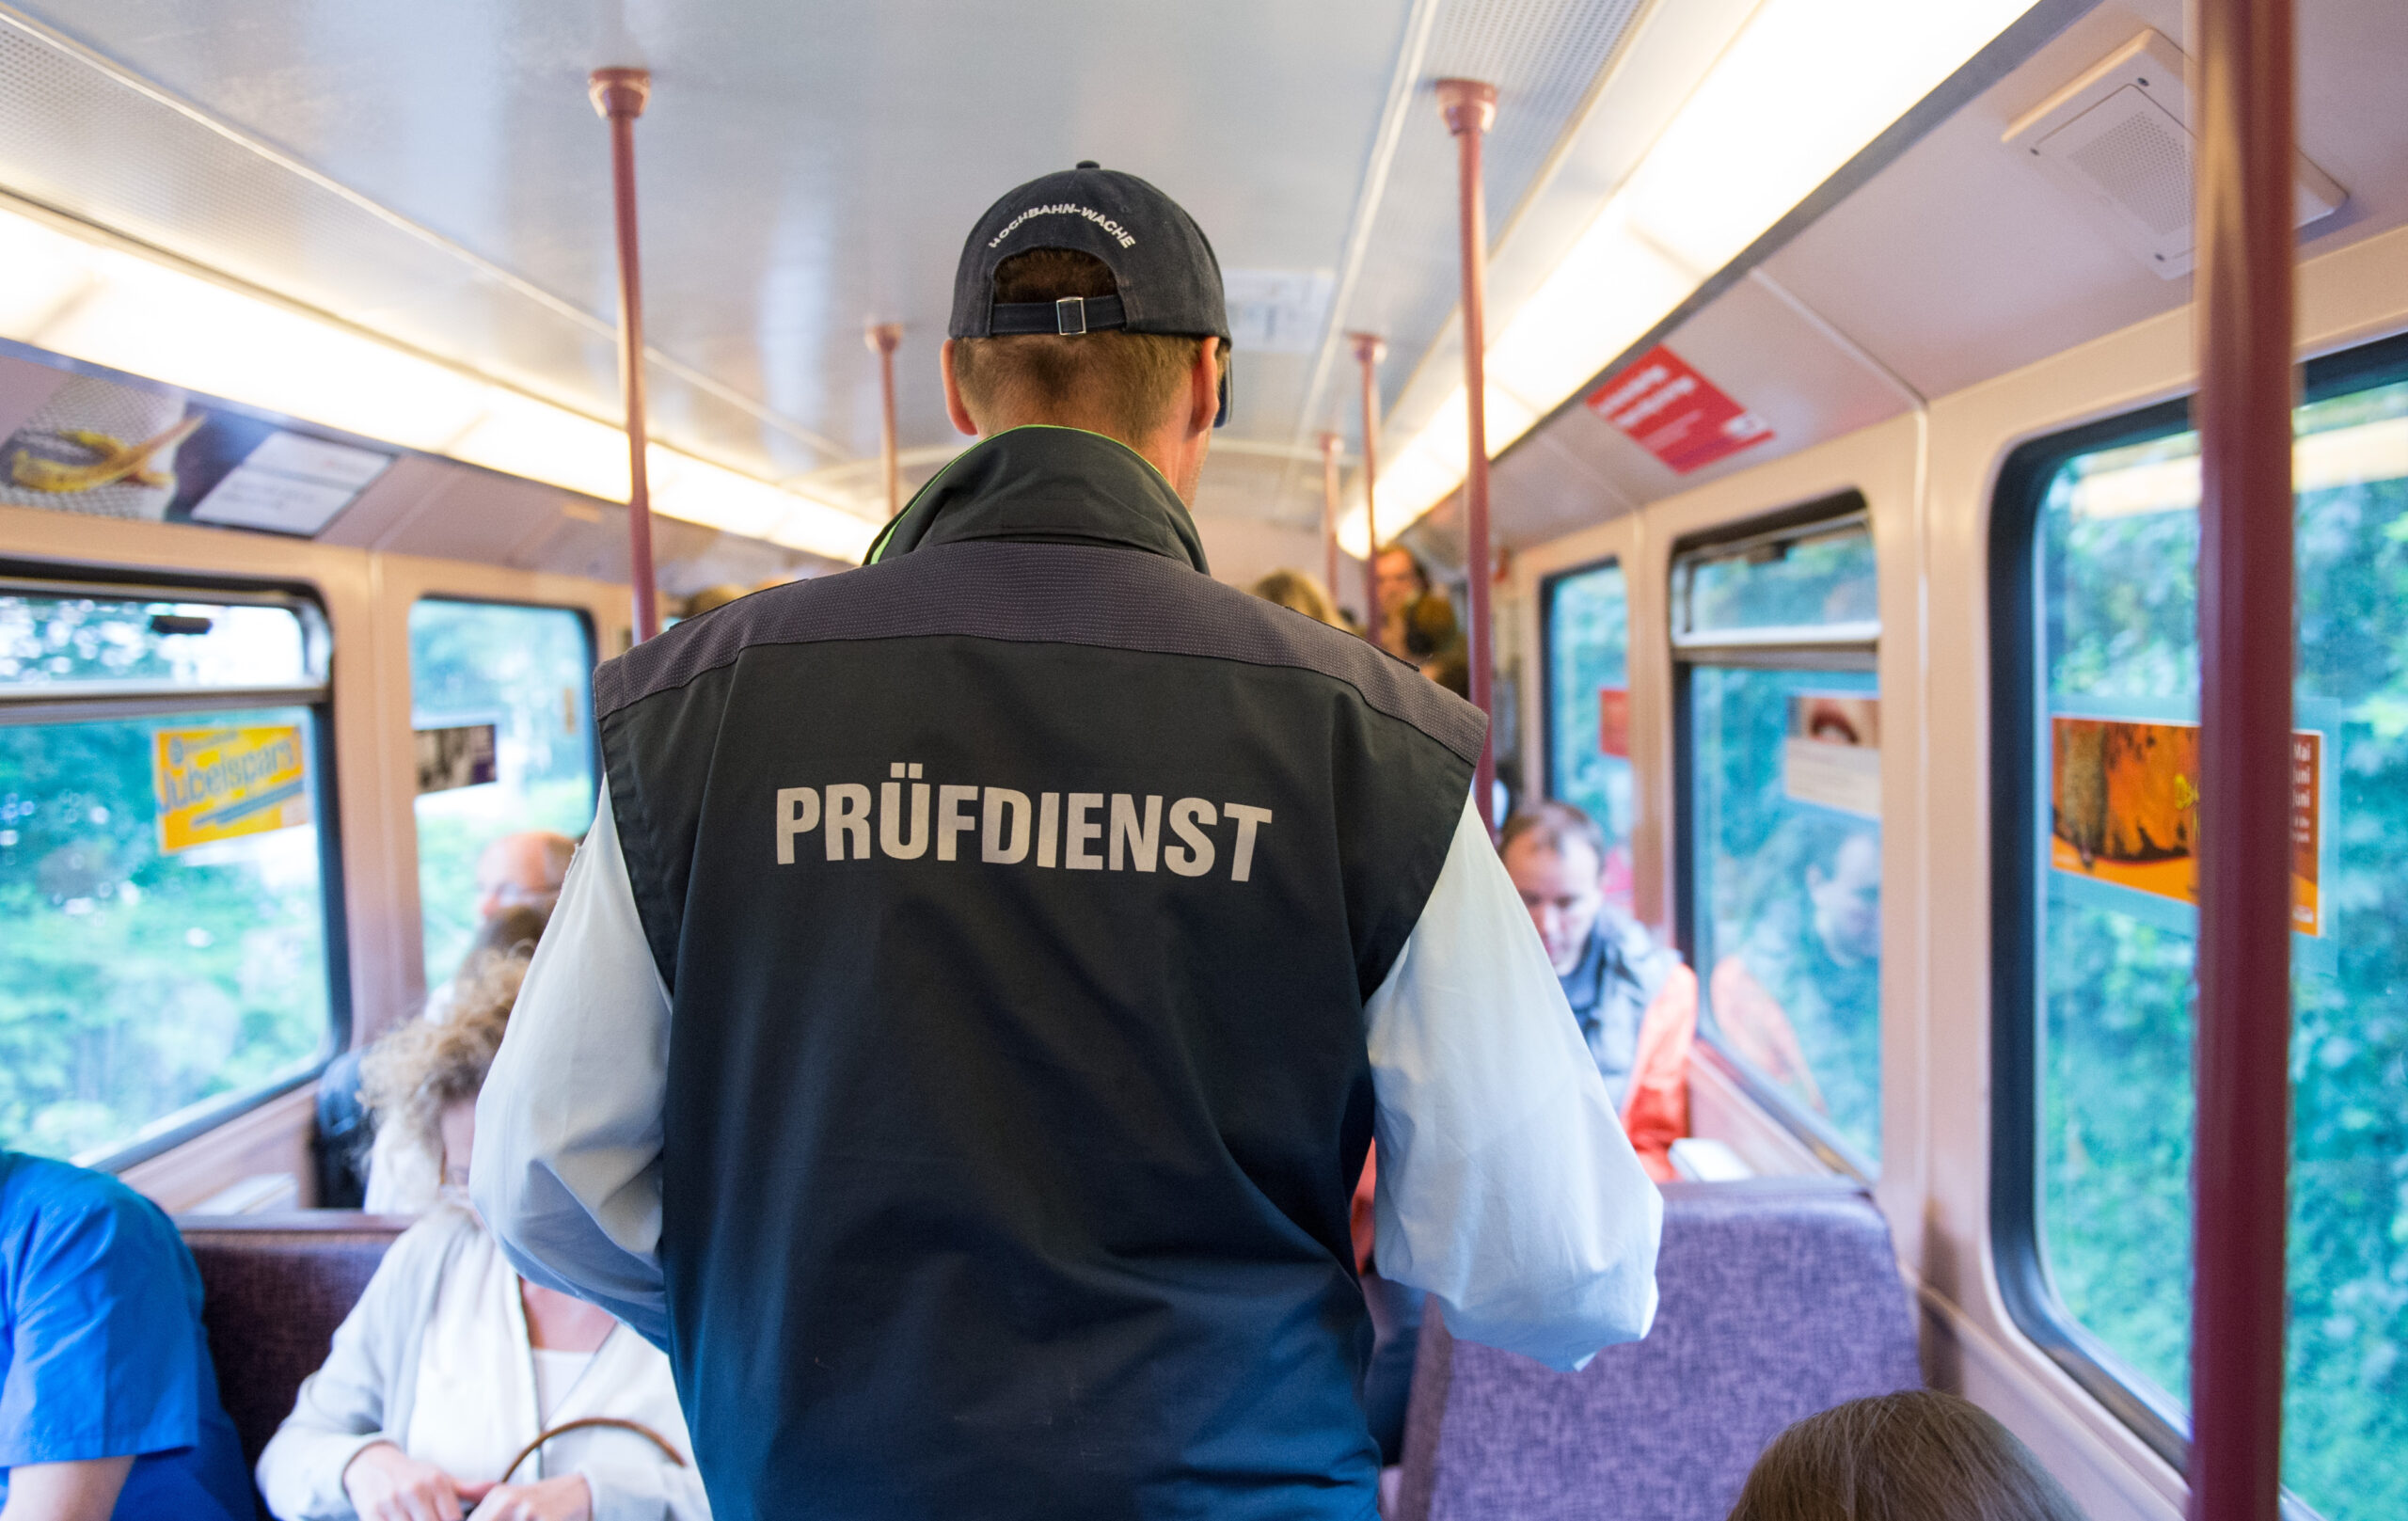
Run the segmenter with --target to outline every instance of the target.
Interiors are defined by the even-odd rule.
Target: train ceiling
[[[1758,8],[1755,0],[1233,0],[1211,7],[1074,0],[1037,8],[927,0],[804,10],[760,1],[326,7],[301,0],[47,0],[0,10],[0,189],[342,318],[595,418],[616,411],[606,141],[582,87],[595,63],[645,63],[657,83],[639,137],[656,425],[691,454],[875,517],[877,387],[863,324],[902,322],[901,430],[908,483],[960,447],[943,418],[934,367],[959,238],[980,209],[1007,185],[1085,156],[1153,178],[1198,214],[1230,274],[1241,345],[1237,414],[1208,470],[1202,515],[1309,528],[1321,510],[1313,439],[1334,424],[1355,448],[1347,327],[1389,339],[1382,401],[1400,437],[1435,412],[1454,358],[1453,156],[1428,81],[1468,73],[1501,87],[1486,176],[1501,305],[1526,297],[1665,119]],[[2180,302],[2189,289],[2132,262],[2090,213],[2002,151],[2004,125],[2145,25],[2180,39],[2179,0],[2043,0],[2024,36],[1928,135],[1868,157],[1837,203],[1671,329],[1673,343],[1774,429],[1770,444],[1680,478],[1576,403],[1542,424],[1499,467],[1499,523],[1509,541],[1529,542],[1857,425]],[[2408,214],[2408,117],[2395,108],[2408,13],[2396,0],[2302,0],[2303,144],[2351,195],[2340,214],[2309,230],[2308,251],[2380,230]]]

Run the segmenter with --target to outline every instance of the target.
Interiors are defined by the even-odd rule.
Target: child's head
[[[2083,1521],[2082,1513],[2019,1439],[1983,1409],[1956,1396],[1930,1390],[1913,1390],[1855,1401],[1800,1420],[1773,1439],[1756,1462],[1729,1521]]]

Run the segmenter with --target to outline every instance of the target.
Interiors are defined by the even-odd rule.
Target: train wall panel
[[[2036,1449],[2097,1516],[2165,1519],[2178,1513],[2181,1481],[2149,1448],[2067,1377],[2012,1322],[1998,1291],[1988,1229],[1990,974],[1988,533],[1990,499],[2002,461],[2019,443],[2184,393],[2196,376],[2188,308],[2162,312],[1930,403],[1925,422],[1909,414],[1657,501],[1524,551],[1514,562],[1514,608],[1526,649],[1538,650],[1539,586],[1547,576],[1613,555],[1624,563],[1629,584],[1632,752],[1638,771],[1639,826],[1633,836],[1639,913],[1654,926],[1669,924],[1673,865],[1669,823],[1673,799],[1668,593],[1671,548],[1682,535],[1778,510],[1848,485],[1862,490],[1873,511],[1884,629],[1879,662],[1886,735],[1899,737],[1884,753],[1884,1133],[1903,1158],[1876,1186],[1908,1271],[1926,1298],[1926,1358],[1937,1381],[1980,1399]],[[2306,358],[2408,329],[2408,229],[2393,229],[2305,261],[2300,270],[2300,355]],[[1544,731],[1537,712],[1527,714],[1524,745],[1536,755]]]

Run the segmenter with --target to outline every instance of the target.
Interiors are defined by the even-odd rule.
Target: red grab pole
[[[1468,469],[1465,484],[1467,576],[1470,600],[1467,653],[1471,701],[1493,718],[1493,630],[1491,602],[1489,478],[1484,413],[1484,336],[1485,227],[1481,175],[1481,143],[1485,132],[1495,119],[1497,92],[1492,84],[1465,79],[1442,79],[1435,86],[1444,117],[1458,144],[1463,332],[1467,405]],[[1493,734],[1483,746],[1474,788],[1482,818],[1492,825],[1495,767]]]
[[[2189,1473],[2193,1521],[2273,1521],[2278,1515],[2286,1291],[2291,860],[2290,740],[2294,667],[2293,344],[2294,20],[2291,0],[2197,0],[2200,144],[2196,173],[2202,496],[2198,577],[2202,704],[2193,1361],[2193,1432]]]
[[[646,454],[646,417],[642,323],[632,124],[646,107],[650,87],[649,71],[638,68],[604,68],[594,71],[589,79],[589,98],[610,126],[614,192],[614,215],[620,278],[619,342],[629,455],[629,562],[634,609],[634,637],[639,642],[656,636],[659,629],[652,547]]]
[[[1377,529],[1375,496],[1377,467],[1378,397],[1375,370],[1386,348],[1384,340],[1366,331],[1348,334],[1361,372],[1362,461],[1360,471],[1365,499],[1368,547],[1363,570],[1368,637],[1376,648],[1381,645],[1383,613],[1377,579],[1376,563],[1381,548]]]
[[[881,405],[881,451],[883,481],[890,519],[901,512],[894,357],[902,334],[900,324],[872,324],[866,327],[865,338],[868,347],[879,356]]]
[[[1338,520],[1339,501],[1339,458],[1341,440],[1336,432],[1324,432],[1321,436],[1324,505],[1323,522],[1324,558],[1324,585],[1334,604],[1339,594],[1338,582],[1339,554],[1338,539]]]

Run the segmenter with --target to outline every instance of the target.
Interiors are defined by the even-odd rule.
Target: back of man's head
[[[1517,846],[1562,856],[1574,848],[1585,850],[1590,861],[1602,867],[1608,847],[1602,831],[1592,816],[1577,806],[1556,800],[1541,800],[1528,805],[1509,818],[1500,835],[1499,854],[1510,854]]]
[[[1075,335],[1032,334],[958,340],[955,348],[955,376],[965,404],[984,435],[1032,422],[1078,427],[1139,445],[1186,404],[1188,378],[1208,338],[1110,329]],[[1067,297],[1092,299],[1118,293],[1112,270],[1095,255],[1068,248],[1039,248],[1015,255],[997,267],[993,300],[1011,303],[1054,303]]]
[[[1203,345],[1217,340],[1216,407],[1208,405],[1200,421],[1227,421],[1228,325],[1218,259],[1196,220],[1169,196],[1137,176],[1082,160],[1074,168],[1045,175],[1006,193],[982,215],[963,246],[946,334],[957,416],[984,436],[1032,423],[1068,426],[1108,435],[1145,453],[1167,433],[1199,427],[1194,381],[1202,374]]]

